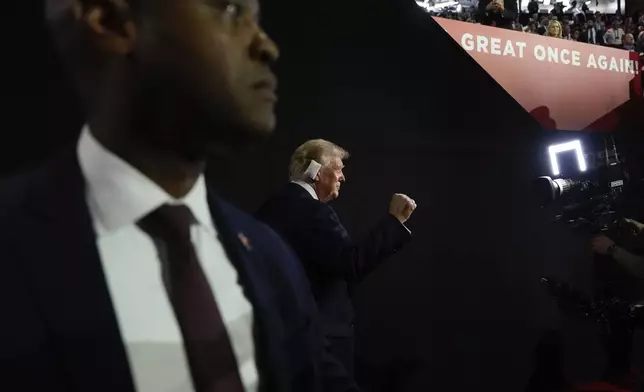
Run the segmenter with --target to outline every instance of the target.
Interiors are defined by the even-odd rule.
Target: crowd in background
[[[591,12],[585,4],[580,7],[573,1],[570,8],[566,10],[559,2],[549,14],[538,13],[539,6],[536,0],[532,0],[528,6],[528,12],[519,13],[507,24],[503,27],[527,33],[541,35],[640,52],[644,52],[644,12],[639,12],[634,15],[624,17],[619,14],[603,14],[599,12]],[[442,17],[475,23],[489,24],[496,25],[494,21],[486,23],[485,14],[494,9],[495,3],[491,2],[485,7],[473,7],[469,9],[462,9],[460,13],[453,9],[445,9],[435,15]]]

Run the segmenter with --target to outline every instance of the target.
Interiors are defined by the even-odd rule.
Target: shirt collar
[[[185,198],[177,199],[171,196],[155,183],[134,167],[104,147],[92,135],[88,126],[85,126],[78,142],[77,151],[80,167],[88,186],[89,204],[100,226],[108,232],[115,231],[122,227],[134,224],[151,212],[164,204],[183,204],[189,207],[199,224],[207,228],[214,229],[207,200],[207,194],[204,176],[202,174]]]
[[[315,190],[313,186],[310,184],[303,181],[292,181],[292,183],[296,184],[304,188],[315,200],[319,200],[319,199]]]

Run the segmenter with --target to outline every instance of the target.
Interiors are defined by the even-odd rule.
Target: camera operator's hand
[[[403,194],[394,194],[391,199],[389,207],[389,213],[398,219],[401,223],[405,223],[409,218],[417,206],[414,200]]]
[[[591,242],[591,248],[593,252],[603,255],[607,255],[610,254],[612,248],[614,248],[615,242],[609,238],[604,235],[600,235],[593,238]]]
[[[639,234],[643,232],[644,230],[644,224],[641,223],[631,219],[624,219],[620,221],[620,224],[624,225],[627,229],[632,230],[636,233]]]

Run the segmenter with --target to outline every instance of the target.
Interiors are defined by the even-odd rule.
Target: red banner
[[[639,53],[571,41],[440,18],[433,19],[490,75],[527,111],[531,113],[545,129],[609,131],[616,130],[621,121],[644,121],[644,101],[642,87],[642,65]]]

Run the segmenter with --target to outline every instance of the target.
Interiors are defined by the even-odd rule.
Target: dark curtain
[[[406,192],[420,205],[409,224],[416,240],[362,284],[356,296],[358,351],[366,369],[377,369],[370,378],[399,392],[439,390],[460,391],[487,390],[515,392],[521,390],[532,373],[532,352],[544,330],[561,327],[567,332],[566,371],[576,382],[596,378],[604,361],[592,325],[563,318],[537,282],[542,273],[556,274],[583,287],[591,278],[587,238],[552,224],[531,202],[528,184],[547,167],[542,159],[547,137],[534,120],[410,0],[331,2],[264,2],[265,26],[281,46],[279,124],[277,132],[267,144],[239,156],[231,164],[224,160],[214,161],[209,174],[229,200],[251,212],[286,181],[288,158],[298,144],[312,137],[323,137],[346,147],[353,155],[347,163],[347,184],[334,207],[354,237],[359,237],[387,211],[388,199],[393,192]],[[51,49],[43,27],[30,48],[19,45],[24,53],[38,57],[40,73],[18,73],[27,57],[11,56],[16,65],[15,96],[13,113],[19,125],[8,130],[14,139],[3,142],[4,174],[38,162],[74,140],[82,123],[78,103]],[[36,102],[35,95],[47,97]]]

